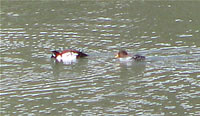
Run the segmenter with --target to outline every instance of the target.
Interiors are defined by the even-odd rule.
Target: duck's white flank
[[[78,54],[78,53],[71,52],[67,52],[61,55],[58,55],[56,58],[58,62],[62,62],[61,61],[66,64],[70,64],[74,62],[76,62],[76,61]]]
[[[128,61],[133,60],[132,57],[126,57],[122,58],[119,58],[120,61]]]

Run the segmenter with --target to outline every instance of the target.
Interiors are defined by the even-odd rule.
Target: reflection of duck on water
[[[122,51],[119,51],[115,57],[116,58],[117,58],[121,61],[127,61],[131,60],[140,61],[145,60],[145,56],[137,55],[131,56],[124,50],[120,50]]]

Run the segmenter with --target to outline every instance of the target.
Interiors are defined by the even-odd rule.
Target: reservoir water
[[[0,21],[0,70],[0,113],[2,116],[25,115],[31,116],[44,115],[60,116],[71,115],[77,116],[82,115],[121,115],[148,116],[195,116],[200,115],[200,28],[200,2],[160,1],[133,1],[123,0],[101,1],[97,0],[89,1],[20,1],[3,0],[1,4],[0,12],[1,16]],[[88,57],[70,65],[66,65],[61,63],[56,63],[51,58],[51,50],[63,50],[65,49],[74,49],[82,51],[89,55]],[[140,54],[146,56],[146,60],[137,62],[121,62],[113,57],[121,48],[132,54]]]

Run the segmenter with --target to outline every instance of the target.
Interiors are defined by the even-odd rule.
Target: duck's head
[[[125,50],[121,50],[116,54],[115,58],[123,58],[128,56],[128,54]]]

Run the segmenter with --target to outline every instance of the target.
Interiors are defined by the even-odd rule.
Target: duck
[[[115,58],[117,58],[121,61],[127,61],[131,60],[140,61],[145,60],[145,56],[142,56],[137,54],[133,56],[130,56],[125,50],[121,50],[116,54]]]
[[[68,49],[66,50],[65,50],[61,52],[54,50],[55,51],[50,51],[53,53],[51,57],[52,58],[56,59],[56,61],[61,62],[67,63],[68,64],[74,62],[76,62],[77,59],[82,58],[88,56],[88,55],[82,52],[76,50]]]

